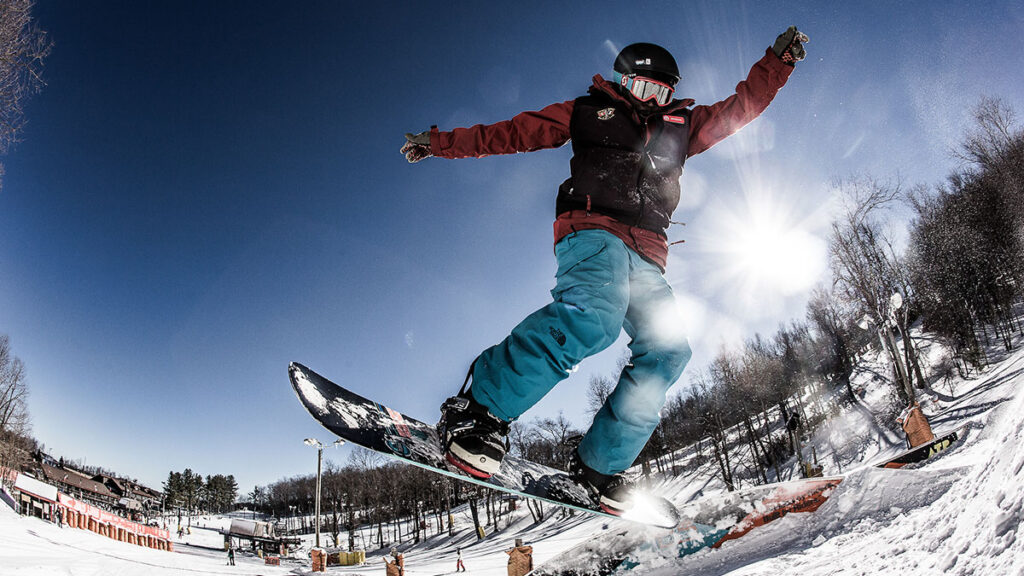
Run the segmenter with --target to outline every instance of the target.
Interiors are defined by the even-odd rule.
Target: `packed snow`
[[[802,576],[865,575],[896,573],[903,575],[1024,575],[1024,543],[1017,538],[1024,512],[1024,351],[1018,350],[975,381],[960,382],[954,395],[935,401],[935,414],[930,419],[937,433],[968,423],[967,436],[950,450],[912,469],[890,470],[863,467],[850,473],[829,500],[814,513],[792,514],[714,550],[705,551],[644,572],[652,576],[684,575],[722,575],[739,576],[797,574]]]
[[[720,547],[682,558],[653,549],[640,553],[631,575],[739,576],[797,574],[804,576],[861,575],[892,573],[915,576],[982,574],[1024,576],[1024,540],[1017,538],[1024,515],[1024,346],[1018,348],[974,378],[937,385],[924,405],[937,435],[965,425],[967,434],[949,450],[924,463],[899,470],[875,469],[866,465],[902,449],[902,438],[870,411],[872,393],[830,425],[822,427],[811,441],[828,472],[847,475],[828,501],[814,513],[792,514]],[[33,518],[19,516],[0,502],[0,575],[49,575],[310,574],[309,550],[314,536],[305,535],[303,548],[274,567],[249,552],[239,551],[235,566],[228,566],[222,537],[216,530],[231,523],[227,517],[193,518],[191,532],[178,539],[173,523],[175,552],[159,551],[110,540],[87,531],[64,528]],[[507,550],[518,537],[533,546],[535,566],[573,561],[575,547],[601,535],[624,532],[659,535],[658,529],[583,515],[567,516],[549,507],[546,520],[536,525],[522,506],[501,524],[503,529],[477,541],[466,510],[456,510],[457,529],[453,537],[435,534],[418,544],[401,544],[408,576],[454,573],[457,547],[461,547],[468,575],[506,575]],[[696,495],[717,489],[704,470],[700,483],[687,476],[658,483],[657,489],[680,505]],[[389,550],[370,550],[364,566],[328,568],[328,575],[383,574],[382,556]],[[858,378],[871,379],[869,369]]]

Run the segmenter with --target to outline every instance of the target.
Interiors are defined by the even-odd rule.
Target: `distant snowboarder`
[[[524,319],[504,341],[484,351],[472,364],[459,394],[443,403],[440,430],[448,460],[471,475],[486,478],[497,471],[504,456],[509,426],[569,374],[575,364],[613,344],[623,328],[630,337],[631,358],[616,386],[570,457],[569,471],[603,509],[616,515],[632,507],[634,487],[620,472],[631,466],[658,424],[667,389],[679,378],[691,355],[671,288],[663,276],[668,256],[667,228],[680,197],[680,179],[685,159],[706,150],[759,116],[786,82],[796,61],[803,60],[806,36],[791,25],[753,67],[731,97],[710,106],[694,106],[693,99],[673,100],[680,74],[673,56],[662,47],[647,43],[630,44],[619,53],[613,65],[613,83],[596,74],[587,95],[493,124],[407,135],[401,151],[411,163],[433,156],[452,159],[532,151],[573,143],[570,176],[558,189],[554,230],[558,268],[552,302]]]

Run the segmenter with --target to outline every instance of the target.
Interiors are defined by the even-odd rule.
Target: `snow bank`
[[[934,420],[949,425],[966,421],[972,424],[966,438],[956,448],[913,470],[862,469],[850,474],[827,503],[813,514],[792,514],[716,550],[710,550],[660,566],[665,560],[650,559],[632,573],[657,576],[798,574],[802,576],[869,575],[899,572],[902,576],[956,575],[1024,575],[1024,541],[1018,537],[1024,517],[1024,385],[1024,351],[1018,351],[986,376],[974,382]]]

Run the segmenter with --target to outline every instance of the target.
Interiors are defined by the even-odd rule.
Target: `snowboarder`
[[[466,571],[463,561],[463,558],[461,548],[457,548],[457,563],[456,572],[462,572]]]
[[[557,273],[552,302],[524,319],[504,341],[484,351],[472,364],[459,394],[443,403],[439,429],[448,460],[473,476],[486,478],[498,470],[505,453],[509,424],[527,411],[584,359],[613,344],[623,328],[630,337],[631,358],[616,386],[571,454],[569,472],[608,513],[620,514],[632,506],[633,486],[621,473],[633,463],[657,425],[668,388],[679,378],[691,355],[671,288],[664,277],[669,245],[666,230],[680,196],[679,181],[686,158],[701,153],[759,116],[786,82],[796,62],[803,59],[806,36],[793,25],[782,34],[737,86],[735,94],[713,105],[692,107],[693,99],[672,99],[680,74],[672,54],[656,44],[640,43],[624,47],[614,61],[612,83],[596,74],[587,95],[493,124],[407,135],[401,151],[411,163],[433,156],[452,159],[558,148],[571,140],[573,149],[569,178],[558,188],[554,232]]]
[[[233,566],[235,566],[235,553],[233,547],[229,547],[227,556],[228,560],[228,565]]]

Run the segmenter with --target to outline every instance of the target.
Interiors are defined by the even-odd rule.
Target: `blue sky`
[[[764,116],[725,143],[687,162],[677,226],[667,275],[687,313],[696,369],[720,348],[802,315],[808,291],[823,277],[832,178],[858,172],[901,176],[909,183],[938,183],[955,164],[949,154],[980,95],[996,95],[1022,113],[1024,7],[1012,2],[763,3],[709,2],[457,3],[39,2],[36,18],[56,43],[45,70],[46,89],[30,102],[23,140],[8,157],[0,204],[0,327],[28,368],[34,434],[56,455],[83,459],[158,486],[172,469],[236,475],[243,490],[315,469],[315,454],[301,439],[330,436],[306,415],[288,387],[286,368],[292,359],[413,416],[432,421],[442,400],[456,391],[470,361],[548,299],[555,269],[551,243],[555,190],[568,173],[569,147],[523,155],[408,165],[398,151],[406,132],[492,122],[582,94],[595,73],[609,74],[616,49],[637,40],[659,43],[674,53],[684,76],[677,93],[708,105],[727,96],[786,25],[796,24],[811,37],[808,54]],[[566,415],[583,426],[586,383],[592,375],[611,376],[625,338],[589,362],[526,416]],[[326,455],[344,462],[347,448]]]

